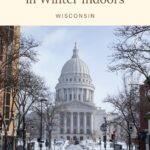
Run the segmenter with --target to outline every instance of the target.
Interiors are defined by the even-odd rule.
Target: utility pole
[[[42,102],[46,102],[48,100],[44,99],[42,99],[40,100],[41,104],[41,117],[40,130],[40,139],[39,144],[40,150],[42,150],[42,141],[43,143],[42,138],[42,134],[43,128],[42,124],[43,122],[43,118],[42,114],[43,114],[42,106]]]
[[[105,130],[104,133],[104,146],[105,150],[106,150],[107,140],[107,124],[106,117],[104,117]]]
[[[103,132],[103,138],[104,146],[105,150],[106,150],[107,138],[107,124],[106,117],[104,117],[104,123],[100,126],[100,130]],[[101,145],[100,148],[101,150]]]
[[[100,150],[101,150],[101,138],[99,136],[99,140]]]

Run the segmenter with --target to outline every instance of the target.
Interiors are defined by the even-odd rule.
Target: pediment
[[[94,105],[83,102],[75,101],[71,101],[73,102],[68,102],[64,104],[63,105],[65,109],[72,110],[78,110],[76,109],[81,110],[85,111],[83,110],[87,111],[86,110],[92,111],[96,109],[96,107]]]

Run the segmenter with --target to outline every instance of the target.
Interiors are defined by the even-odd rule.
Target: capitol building
[[[95,138],[102,136],[100,129],[101,124],[104,123],[104,118],[106,114],[105,110],[102,109],[95,106],[94,101],[94,92],[95,88],[92,82],[92,78],[91,78],[89,69],[87,65],[84,61],[80,59],[78,52],[78,49],[76,43],[73,49],[73,54],[70,60],[67,61],[64,65],[61,71],[61,74],[59,78],[58,83],[56,86],[56,101],[57,103],[62,105],[63,107],[63,111],[60,111],[59,116],[59,124],[57,128],[57,130],[55,134],[55,138],[60,139],[77,139],[81,140]]]

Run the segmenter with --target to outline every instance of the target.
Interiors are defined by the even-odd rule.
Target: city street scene
[[[150,26],[0,26],[0,150],[150,150]]]

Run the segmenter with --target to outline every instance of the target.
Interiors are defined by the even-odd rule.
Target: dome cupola
[[[61,76],[60,74],[59,82],[56,86],[56,99],[61,99],[66,101],[70,101],[75,100],[91,102],[93,101],[94,85],[92,84],[92,80],[90,76],[90,72],[87,65],[84,61],[79,58],[77,45],[75,42],[75,45],[73,49],[73,54],[70,60],[67,61],[64,65],[61,71]]]
[[[75,46],[73,50],[73,54],[72,58],[77,58],[78,57],[78,53],[77,44],[75,41]]]
[[[80,74],[89,75],[89,71],[88,67],[85,62],[80,59],[78,55],[78,52],[77,45],[75,42],[75,46],[73,50],[73,55],[71,59],[65,63],[62,69],[61,74],[61,75],[70,74]]]

